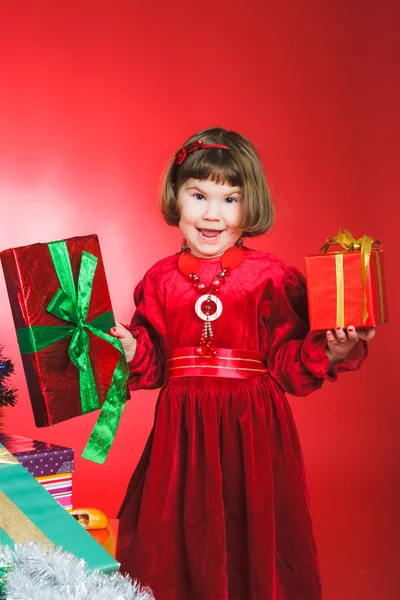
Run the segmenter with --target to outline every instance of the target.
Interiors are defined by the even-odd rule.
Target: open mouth
[[[211,240],[212,239],[217,239],[222,232],[224,230],[208,229],[198,229],[198,230],[202,236],[203,237]]]

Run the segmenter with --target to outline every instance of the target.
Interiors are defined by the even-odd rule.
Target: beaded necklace
[[[196,349],[196,354],[210,358],[216,356],[215,341],[211,323],[221,316],[223,309],[223,304],[218,296],[220,289],[225,283],[232,269],[240,265],[243,259],[244,254],[242,240],[240,239],[234,246],[226,250],[220,258],[221,270],[208,286],[200,280],[198,275],[200,263],[197,257],[193,255],[186,244],[186,240],[183,240],[182,251],[178,260],[178,268],[186,277],[191,283],[198,293],[202,294],[195,303],[195,311],[197,315],[204,323],[200,341],[200,345]]]

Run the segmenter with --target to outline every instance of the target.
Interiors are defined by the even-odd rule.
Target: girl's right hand
[[[134,357],[136,353],[136,348],[137,344],[136,340],[133,336],[129,330],[122,325],[116,321],[116,327],[111,328],[110,334],[119,339],[123,347],[126,356],[127,362],[130,362]]]

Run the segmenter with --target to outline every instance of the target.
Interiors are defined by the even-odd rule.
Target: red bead
[[[178,266],[180,270],[184,275],[189,276],[189,274],[197,273],[199,270],[199,263],[198,258],[193,255],[189,252],[182,252],[179,257],[178,262]]]
[[[197,281],[199,281],[199,277],[197,275],[193,275],[192,280],[195,284]]]
[[[197,347],[195,351],[195,353],[199,356],[203,355],[203,348],[201,347]]]
[[[206,288],[205,284],[199,281],[200,282],[196,282],[194,286],[198,292],[204,292],[205,288]]]
[[[234,268],[240,265],[243,259],[244,253],[242,246],[233,246],[224,252],[221,258],[221,265],[223,269],[229,268]]]
[[[218,355],[217,354],[214,348],[215,347],[211,347],[207,349],[206,348],[204,355],[204,357],[210,359],[211,359]]]
[[[201,304],[200,308],[201,312],[207,315],[213,315],[217,310],[217,306],[216,304],[213,300],[209,299],[211,300],[206,300]],[[205,327],[208,327],[210,325],[205,324]]]
[[[219,277],[215,277],[212,282],[212,286],[217,288],[218,287],[222,284],[220,283],[222,283],[220,278]]]

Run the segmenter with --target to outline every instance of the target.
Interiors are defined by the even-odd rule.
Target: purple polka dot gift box
[[[0,442],[26,469],[65,509],[72,510],[72,474],[74,470],[74,449],[11,434],[0,432]]]

